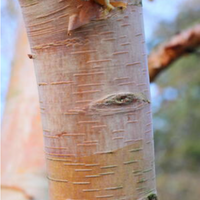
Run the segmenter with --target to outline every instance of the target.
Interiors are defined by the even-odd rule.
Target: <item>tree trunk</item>
[[[83,199],[150,199],[156,199],[152,127],[149,94],[149,83],[144,40],[141,2],[130,0],[127,7],[124,11],[113,10],[104,21],[97,19],[90,21],[96,17],[94,13],[98,13],[101,7],[91,1],[71,0],[66,1],[44,0],[21,0],[21,5],[33,54],[29,57],[34,59],[41,108],[48,176],[50,200]],[[68,21],[76,16],[74,23],[87,24],[80,28],[73,30],[68,34],[69,27],[77,25]]]

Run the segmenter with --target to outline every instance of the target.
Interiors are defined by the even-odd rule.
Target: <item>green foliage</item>
[[[158,199],[156,194],[152,193],[148,195],[147,199],[150,200],[157,200]]]
[[[194,54],[184,57],[174,64],[168,71],[161,75],[157,81],[159,85],[162,94],[162,104],[158,112],[155,113],[155,129],[157,121],[161,118],[165,122],[166,126],[159,128],[155,130],[156,146],[156,152],[158,156],[158,164],[162,170],[168,171],[179,170],[185,168],[194,170],[198,170],[198,166],[200,166],[200,122],[200,92],[199,88],[200,84],[200,70],[199,65],[200,61],[200,57]],[[166,96],[166,92],[169,86],[174,89],[178,93],[175,99],[170,100],[170,91]]]
[[[155,141],[156,161],[158,174],[177,172],[181,170],[189,171],[193,173],[199,171],[200,161],[200,66],[200,56],[198,48],[196,51],[183,57],[177,61],[157,79],[156,84],[158,85],[161,102],[160,108],[154,113]],[[196,0],[190,0],[183,4],[178,15],[176,20],[172,23],[163,23],[155,32],[155,40],[166,40],[177,32],[200,22],[200,2]]]
[[[200,195],[199,184],[200,177],[199,173],[193,173],[186,171],[178,171],[180,172],[172,173],[163,173],[158,176],[157,177],[157,182],[158,196],[160,200],[199,200]]]

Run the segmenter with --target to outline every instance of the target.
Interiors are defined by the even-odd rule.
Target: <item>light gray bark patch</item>
[[[145,102],[150,103],[150,101],[143,95],[145,94],[139,93],[123,93],[119,94],[114,94],[107,97],[101,100],[96,102],[93,106],[98,107],[102,107],[109,106],[107,107],[114,106],[122,106],[129,105],[136,102]]]
[[[134,112],[141,109],[146,105],[150,103],[150,102],[145,96],[143,93],[116,93],[118,94],[113,94],[108,96],[104,98],[93,102],[83,109],[84,110],[83,113],[86,114],[99,114],[103,116],[105,116],[119,114],[125,113]]]

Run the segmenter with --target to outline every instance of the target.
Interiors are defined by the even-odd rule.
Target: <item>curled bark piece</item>
[[[79,8],[79,9],[78,13],[74,14],[69,17],[68,32],[69,36],[71,33],[71,31],[76,29],[82,26],[87,24],[91,21],[94,20],[98,20],[105,19],[111,16],[109,13],[103,12],[102,6],[104,6],[109,10],[113,10],[116,6],[116,8],[125,9],[127,6],[127,4],[123,2],[111,2],[104,0],[90,0],[90,1],[82,3]]]
[[[200,46],[200,24],[197,24],[197,25],[176,35],[173,37],[167,42],[163,44],[162,44],[150,54],[148,61],[149,71],[150,81],[152,82],[162,70],[166,69],[167,67],[182,56],[189,52],[194,51],[196,48]]]
[[[90,2],[84,2],[80,8],[81,9],[77,12],[79,13],[74,14],[69,17],[68,32],[69,36],[71,32],[71,31],[76,29],[84,25],[88,24],[91,20],[100,18],[102,10],[101,9],[100,5],[97,4],[92,1],[88,1]]]

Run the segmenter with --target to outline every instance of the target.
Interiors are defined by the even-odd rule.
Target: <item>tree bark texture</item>
[[[155,199],[155,183],[154,160],[152,128],[149,89],[149,82],[147,69],[141,5],[139,1],[128,1],[127,9],[121,11],[114,10],[112,16],[104,20],[95,20],[82,27],[72,31],[71,36],[67,34],[69,18],[80,12],[81,8],[90,3],[86,1],[62,0],[58,1],[52,0],[21,0],[21,5],[31,46],[32,53],[31,58],[33,58],[38,85],[43,128],[49,185],[50,200],[111,199]]]
[[[47,187],[47,183],[45,175],[45,166],[43,150],[43,142],[41,121],[39,112],[38,95],[37,96],[36,80],[34,74],[33,62],[27,57],[27,52],[30,52],[24,26],[20,22],[19,29],[19,36],[16,45],[16,55],[13,62],[11,78],[2,125],[2,154],[1,152],[2,160],[1,169],[2,177],[1,181],[2,197],[3,200],[46,200],[48,192]]]

